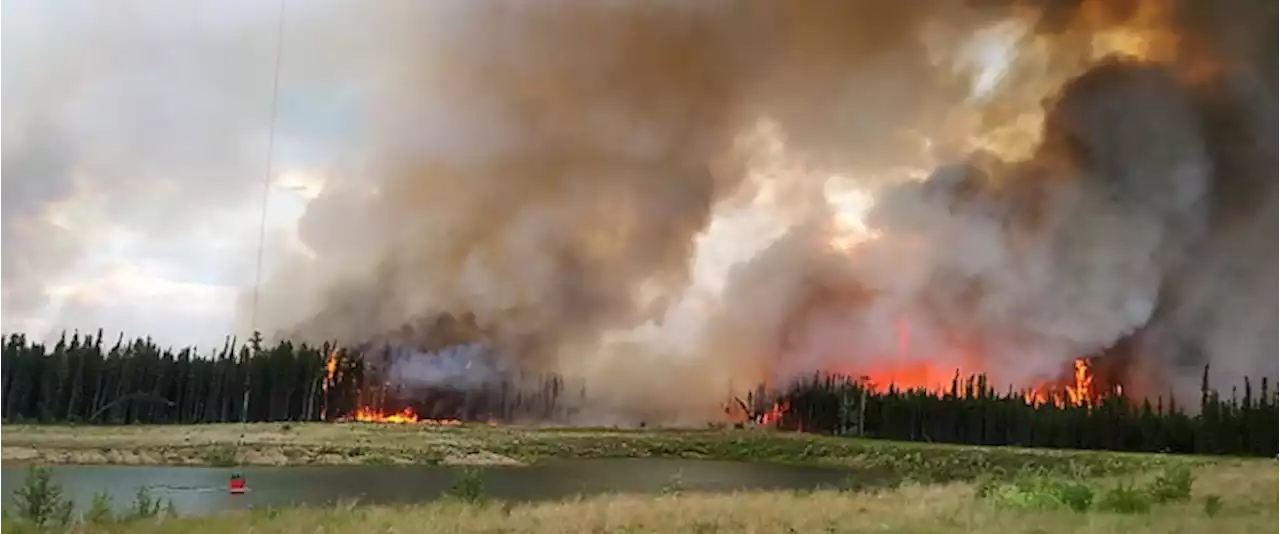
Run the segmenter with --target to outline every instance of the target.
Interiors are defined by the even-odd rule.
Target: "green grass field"
[[[546,429],[474,426],[448,428],[407,425],[335,424],[227,424],[190,426],[73,427],[4,425],[4,464],[97,463],[167,464],[464,463],[532,463],[543,459],[656,456],[833,465],[867,469],[893,478],[888,487],[870,491],[758,492],[723,495],[672,492],[661,496],[613,495],[554,503],[531,504],[443,501],[403,507],[347,506],[240,512],[200,518],[151,518],[78,524],[73,530],[88,532],[588,532],[1057,532],[1263,532],[1277,525],[1277,462],[1272,459],[1243,459],[899,443],[751,430],[668,430]],[[21,524],[6,518],[5,531],[23,530]]]
[[[701,430],[550,429],[484,426],[438,427],[421,425],[308,423],[304,424],[259,423],[176,426],[140,426],[96,427],[4,425],[3,460],[6,465],[26,464],[237,465],[427,464],[518,465],[553,458],[675,457],[853,467],[906,476],[922,481],[964,480],[983,475],[1001,475],[1031,468],[1057,473],[1099,476],[1148,470],[1170,464],[1227,461],[1202,457],[999,447],[983,447],[894,442],[743,429]]]

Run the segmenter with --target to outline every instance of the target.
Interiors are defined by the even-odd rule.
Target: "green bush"
[[[1132,514],[1145,513],[1149,511],[1152,503],[1150,493],[1136,487],[1129,483],[1120,483],[1103,493],[1097,504],[1099,510],[1111,512]]]
[[[478,469],[469,467],[463,469],[459,472],[452,485],[445,493],[445,497],[472,504],[481,503],[487,499],[482,472]]]
[[[1122,482],[1100,493],[1082,478],[1062,478],[1037,470],[1028,470],[1011,482],[1002,483],[990,478],[979,479],[975,494],[977,498],[988,500],[1001,507],[1020,509],[1044,509],[1067,508],[1079,512],[1087,511],[1092,507],[1104,511],[1120,513],[1147,513],[1153,505],[1174,502],[1185,502],[1190,499],[1194,477],[1190,468],[1184,465],[1174,465],[1165,469],[1148,484],[1140,487],[1130,482]],[[1216,513],[1221,505],[1220,501],[1210,505],[1206,500],[1206,514]],[[1208,511],[1210,507],[1214,508],[1213,512]]]
[[[1094,490],[1089,486],[1081,482],[1072,481],[1064,483],[1057,488],[1059,499],[1070,509],[1077,512],[1083,512],[1088,510],[1094,499]]]
[[[1080,481],[1042,476],[1023,476],[1011,483],[998,483],[988,480],[979,485],[976,493],[979,498],[990,500],[998,506],[1019,509],[1055,509],[1064,507],[1079,512],[1086,511],[1094,500],[1094,491],[1090,486]]]
[[[24,484],[14,492],[14,500],[17,507],[17,520],[30,523],[40,528],[48,526],[65,526],[71,523],[71,516],[74,505],[73,501],[63,497],[61,486],[52,480],[52,470],[47,467],[30,466]]]
[[[1182,465],[1175,465],[1164,469],[1149,485],[1147,490],[1154,502],[1160,504],[1171,502],[1185,502],[1190,500],[1194,476],[1189,467]]]
[[[989,499],[991,495],[1002,487],[1001,483],[993,477],[986,475],[980,475],[975,481],[975,498],[980,499]]]

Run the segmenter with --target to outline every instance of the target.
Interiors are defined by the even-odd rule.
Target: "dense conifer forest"
[[[285,342],[266,347],[258,336],[242,345],[229,340],[216,354],[198,354],[194,349],[166,350],[147,339],[106,341],[100,333],[89,336],[73,334],[50,346],[32,342],[20,334],[3,337],[3,420],[10,423],[145,424],[341,420],[363,408],[382,411],[402,409],[384,389],[371,393],[365,379],[366,363],[345,350]],[[1166,398],[1134,399],[1115,394],[1090,403],[1032,402],[1017,392],[998,393],[980,376],[956,379],[946,392],[879,390],[844,377],[817,375],[776,392],[758,391],[741,406],[767,406],[765,410],[748,410],[749,418],[788,430],[924,442],[1207,454],[1274,456],[1277,452],[1277,396],[1265,379],[1254,382],[1246,379],[1223,397],[1205,382],[1199,405],[1189,410]],[[543,378],[533,390],[500,384],[481,392],[437,392],[409,406],[424,418],[505,421],[537,419],[567,420],[566,400],[586,392],[568,388],[558,377]]]

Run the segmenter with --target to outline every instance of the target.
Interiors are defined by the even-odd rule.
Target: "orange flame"
[[[1119,383],[1105,391],[1096,386],[1095,374],[1090,361],[1086,358],[1079,358],[1073,361],[1073,371],[1070,383],[1066,384],[1056,383],[1047,383],[1024,393],[1024,400],[1032,405],[1052,404],[1057,407],[1072,406],[1082,406],[1089,407],[1098,405],[1104,398],[1113,395],[1119,396],[1123,394],[1123,387]]]
[[[337,370],[337,348],[328,356],[326,363],[326,376],[324,380],[321,385],[324,397],[327,400],[329,387],[333,381]],[[327,405],[321,408],[321,420],[327,420]]]
[[[1073,375],[1074,383],[1070,385],[1066,386],[1066,392],[1070,400],[1073,405],[1080,405],[1092,400],[1091,397],[1093,381],[1093,375],[1087,360],[1080,358],[1073,362],[1074,371]]]
[[[326,379],[325,386],[327,390],[327,384],[333,380],[337,369],[337,352],[336,350],[331,353],[326,362]]]
[[[377,388],[369,398],[362,393],[358,395],[364,405],[344,417],[340,417],[339,421],[350,421],[380,423],[403,424],[417,423],[426,425],[447,426],[458,426],[464,424],[459,419],[421,419],[412,407],[406,407],[398,411],[386,411],[373,407],[382,404],[383,390]],[[321,386],[326,394],[338,373],[338,350],[335,349],[327,358],[325,364],[326,374]],[[327,407],[321,407],[321,418],[327,420]],[[498,426],[495,421],[489,420],[486,424],[491,427]]]
[[[407,407],[397,412],[386,413],[367,407],[363,407],[356,410],[348,419],[360,422],[385,423],[398,424],[408,424],[413,423],[436,426],[459,426],[463,424],[461,420],[455,419],[420,419],[413,409]],[[490,421],[487,426],[496,426],[496,422]]]
[[[957,369],[951,369],[925,362],[906,362],[898,364],[882,366],[863,374],[858,380],[871,390],[880,393],[887,393],[891,387],[899,391],[922,390],[939,395],[949,394],[953,379],[958,375],[963,377],[969,374]],[[853,377],[852,373],[841,372],[837,369],[836,374]]]
[[[386,414],[365,407],[357,409],[351,418],[357,421],[364,422],[395,423],[415,423],[420,421],[417,415],[411,408],[405,408],[398,412]]]
[[[893,321],[896,361],[892,363],[879,363],[874,368],[861,370],[849,368],[829,369],[836,374],[858,379],[865,386],[878,393],[887,393],[891,387],[899,391],[916,391],[923,390],[936,395],[945,395],[950,393],[954,380],[976,374],[972,369],[980,367],[980,363],[967,350],[963,354],[962,361],[949,364],[943,364],[919,358],[919,354],[912,349],[910,325],[900,316]]]
[[[769,426],[773,426],[778,424],[782,416],[786,413],[789,408],[789,403],[785,400],[774,404],[771,409],[761,415],[760,422],[761,425]]]

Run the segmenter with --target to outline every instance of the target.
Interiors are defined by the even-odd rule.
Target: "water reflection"
[[[216,468],[192,467],[73,466],[54,466],[53,478],[82,511],[97,492],[107,493],[115,509],[127,509],[139,489],[145,486],[153,497],[172,500],[180,514],[205,514],[231,509],[309,504],[318,505],[355,499],[363,503],[391,504],[420,502],[438,498],[456,479],[458,468],[430,466],[329,466]],[[564,460],[530,467],[494,467],[481,470],[486,493],[494,498],[521,501],[552,500],[574,496],[621,492],[659,492],[676,486],[687,491],[728,491],[754,489],[811,489],[842,485],[851,476],[848,470],[699,460],[661,459]],[[25,467],[2,467],[0,471],[5,503],[12,503],[13,492],[22,485],[27,472]],[[232,496],[227,490],[227,481],[234,472],[244,475],[250,492]]]

